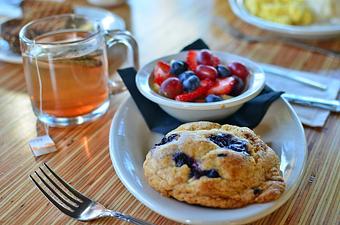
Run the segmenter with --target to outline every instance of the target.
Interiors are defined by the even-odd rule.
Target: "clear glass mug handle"
[[[108,30],[106,31],[105,32],[105,38],[106,44],[108,49],[117,44],[124,44],[128,49],[131,56],[130,58],[130,62],[132,62],[137,71],[139,68],[139,56],[138,45],[136,41],[129,31],[123,30]],[[114,86],[116,86],[112,80],[110,80],[112,91],[110,92],[117,92],[113,89],[117,88]]]

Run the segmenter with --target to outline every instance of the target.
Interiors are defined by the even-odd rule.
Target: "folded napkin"
[[[135,83],[135,78],[137,71],[133,68],[119,69],[118,72],[130,93],[147,124],[150,129],[155,132],[165,134],[174,129],[183,123],[165,112],[155,103],[144,97],[138,90]],[[245,126],[251,128],[256,127],[261,121],[270,106],[283,92],[276,92],[267,87],[262,91],[258,96],[246,103],[236,112],[232,115],[222,120],[215,121],[222,124],[230,124],[240,126]],[[206,49],[209,47],[200,39],[186,47],[182,50],[197,49]]]
[[[262,67],[267,67],[275,69],[278,69],[287,74],[293,74],[296,76],[307,78],[311,80],[316,81],[323,84],[328,86],[327,90],[324,91],[304,84],[293,80],[282,77],[266,72],[266,82],[269,86],[275,90],[283,91],[287,93],[299,95],[317,97],[317,98],[334,100],[337,96],[339,90],[340,84],[339,79],[330,78],[325,76],[321,76],[313,73],[293,70],[276,66],[265,64],[261,64]],[[320,109],[311,107],[292,104],[294,108],[302,123],[309,126],[316,127],[323,127],[331,111],[324,109]]]

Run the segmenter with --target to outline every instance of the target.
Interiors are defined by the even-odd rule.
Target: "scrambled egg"
[[[244,4],[251,14],[262,18],[271,21],[283,24],[296,25],[306,25],[310,24],[314,22],[314,16],[312,11],[305,2],[305,0],[244,0]]]

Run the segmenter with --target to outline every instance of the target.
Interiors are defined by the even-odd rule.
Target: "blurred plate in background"
[[[265,30],[270,31],[279,35],[282,36],[301,39],[322,39],[340,37],[340,24],[325,23],[316,23],[309,25],[304,26],[290,25],[281,24],[269,21],[266,20],[253,15],[245,8],[244,4],[244,0],[229,0],[231,8],[235,15],[245,22],[253,25]]]
[[[125,29],[125,23],[123,19],[115,14],[103,9],[99,8],[79,6],[75,6],[74,8],[75,14],[83,15],[91,18],[98,21],[102,24],[103,28],[108,30],[121,29]],[[3,61],[11,63],[15,63],[19,64],[23,62],[22,61],[21,55],[19,55],[15,53],[10,49],[8,44],[5,40],[1,39],[0,40],[0,60]],[[15,15],[18,16],[17,12]]]

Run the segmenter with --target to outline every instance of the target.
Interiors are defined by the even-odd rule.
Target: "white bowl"
[[[139,91],[148,99],[156,103],[166,112],[170,115],[182,121],[212,120],[216,120],[224,118],[234,113],[246,102],[257,96],[263,89],[265,82],[265,75],[261,68],[253,62],[245,58],[224,52],[212,51],[212,53],[221,59],[221,63],[225,65],[235,61],[240,62],[246,66],[250,72],[250,75],[248,79],[246,90],[240,95],[223,101],[208,103],[197,103],[176,101],[162,96],[153,90],[150,85],[150,76],[157,62],[161,60],[169,62],[173,59],[185,60],[187,52],[180,52],[182,53],[167,56],[157,59],[147,64],[139,70],[136,76],[136,84]]]

